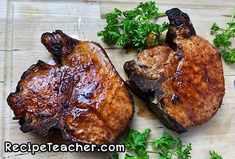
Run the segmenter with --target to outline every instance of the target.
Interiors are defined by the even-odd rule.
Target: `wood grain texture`
[[[40,42],[40,38],[42,33],[59,29],[72,36],[81,40],[89,40],[98,42],[105,48],[112,62],[122,78],[127,79],[123,69],[123,63],[136,57],[136,53],[124,53],[121,48],[105,45],[96,34],[105,26],[104,14],[111,11],[115,8],[129,9],[135,7],[140,1],[126,0],[116,0],[98,1],[92,0],[86,1],[66,0],[60,0],[56,2],[52,0],[1,0],[0,3],[0,100],[0,125],[1,144],[0,146],[2,158],[47,158],[51,159],[84,158],[92,159],[103,158],[108,158],[109,153],[39,153],[33,156],[29,153],[5,153],[3,150],[3,141],[10,141],[13,143],[25,143],[29,142],[36,143],[42,143],[48,140],[32,133],[25,134],[20,131],[17,121],[12,120],[13,114],[6,102],[6,98],[10,92],[14,91],[17,83],[20,77],[25,70],[39,59],[46,62],[51,58],[47,51]],[[135,97],[135,108],[136,112],[131,126],[140,130],[151,127],[153,131],[152,136],[160,136],[163,131],[167,131],[176,136],[182,137],[184,143],[192,143],[193,148],[192,155],[192,159],[205,159],[209,158],[209,150],[213,149],[217,151],[226,159],[231,159],[235,158],[235,96],[235,65],[231,65],[223,64],[224,69],[226,92],[222,105],[218,112],[211,121],[199,127],[190,129],[186,134],[179,135],[165,128],[154,116],[147,108],[141,99]],[[214,20],[224,27],[228,20],[232,9],[235,5],[235,0],[226,1],[220,0],[209,1],[201,0],[186,1],[182,0],[172,0],[168,1],[160,0],[156,2],[162,12],[173,7],[178,7],[188,13],[197,32],[197,34],[202,36],[211,42],[213,38],[210,34],[210,28]],[[166,17],[159,19],[159,21],[167,21]],[[139,109],[143,113],[137,113]]]

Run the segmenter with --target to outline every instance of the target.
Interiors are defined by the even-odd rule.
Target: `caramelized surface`
[[[163,98],[163,102],[166,109],[168,113],[185,127],[196,126],[202,124],[208,121],[216,112],[221,104],[225,89],[224,88],[224,81],[222,64],[220,56],[216,49],[206,40],[199,36],[193,36],[189,39],[186,39],[179,42],[176,44],[181,46],[181,51],[183,55],[182,59],[177,64],[174,72],[169,72],[167,80],[161,85],[164,90],[168,90]]]
[[[52,66],[43,62],[39,61],[36,65],[32,65],[22,76],[15,93],[11,93],[8,98],[8,103],[13,110],[16,118],[24,121],[21,128],[25,132],[32,130],[43,135],[48,135],[48,131],[52,128],[60,129],[65,139],[82,142],[100,144],[113,142],[117,136],[121,134],[131,121],[133,113],[133,103],[130,95],[124,83],[112,65],[105,52],[100,45],[93,42],[83,41],[78,41],[67,36],[60,31],[57,31],[51,34],[46,32],[42,37],[42,42],[52,54],[57,64]]]
[[[196,34],[194,29],[187,14],[183,13],[178,8],[174,8],[166,12],[170,21],[170,27],[167,34],[166,41],[168,45],[160,46],[145,50],[141,52],[136,60],[130,61],[125,64],[124,68],[127,73],[129,78],[128,82],[133,91],[145,99],[149,103],[149,107],[154,111],[166,126],[178,132],[183,132],[187,131],[188,127],[201,125],[211,119],[221,105],[225,90],[224,85],[223,69],[220,55],[214,47],[206,40]]]

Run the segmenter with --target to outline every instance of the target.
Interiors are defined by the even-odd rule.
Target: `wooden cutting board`
[[[127,79],[123,69],[123,65],[125,61],[130,60],[136,57],[136,53],[126,54],[121,48],[115,47],[110,47],[103,43],[97,35],[97,31],[100,31],[105,25],[104,14],[111,11],[114,7],[122,9],[129,9],[134,7],[140,2],[131,0],[86,1],[66,0],[61,0],[57,1],[49,0],[0,0],[0,104],[1,102],[0,110],[1,158],[29,158],[68,159],[77,158],[86,159],[84,158],[92,159],[107,158],[111,154],[105,153],[38,153],[33,156],[29,153],[4,153],[3,146],[4,141],[9,141],[13,143],[25,143],[29,142],[36,143],[42,143],[47,141],[47,140],[33,133],[22,133],[19,128],[19,125],[17,121],[12,120],[13,114],[6,102],[6,98],[10,92],[15,91],[15,88],[22,74],[31,64],[35,63],[39,60],[48,61],[51,56],[40,42],[40,38],[41,34],[47,31],[51,32],[57,29],[63,30],[63,32],[81,40],[89,40],[98,42],[104,47],[117,70],[124,79]],[[135,97],[135,115],[131,126],[141,131],[146,128],[152,128],[152,137],[159,136],[165,131],[169,132],[175,136],[181,137],[185,144],[192,143],[193,148],[192,155],[193,159],[209,159],[209,150],[216,150],[226,159],[235,159],[235,64],[231,65],[223,64],[226,87],[226,93],[221,107],[216,115],[208,123],[196,128],[192,128],[186,133],[179,135],[167,129],[159,121],[146,107],[141,99]],[[162,12],[173,7],[177,7],[188,13],[198,34],[211,41],[210,30],[211,25],[215,21],[224,26],[228,20],[233,7],[235,6],[235,0],[230,0],[226,1],[222,0],[193,0],[189,1],[179,0],[172,0],[168,1],[160,0],[156,2]],[[159,21],[167,21],[167,17],[159,19]]]

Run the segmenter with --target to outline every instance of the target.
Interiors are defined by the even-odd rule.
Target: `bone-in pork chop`
[[[170,9],[166,13],[170,22],[170,27],[166,36],[166,45],[161,46],[157,46],[153,48],[144,50],[139,54],[137,59],[125,63],[124,68],[129,78],[127,82],[132,90],[148,102],[148,104],[151,110],[156,113],[159,118],[167,127],[176,131],[179,133],[185,132],[191,126],[197,126],[202,124],[211,119],[221,105],[225,90],[222,63],[220,55],[216,49],[206,40],[200,36],[197,35],[190,20],[188,15],[177,8]]]
[[[14,112],[15,118],[20,120],[21,128],[23,132],[33,131],[47,137],[49,130],[54,130],[61,131],[64,139],[77,142],[100,144],[113,142],[129,125],[132,119],[133,113],[133,101],[123,81],[111,63],[103,48],[98,44],[94,42],[76,40],[66,35],[61,31],[56,31],[52,33],[44,33],[41,38],[42,42],[52,55],[56,64],[52,65],[39,61],[24,72],[17,86],[16,92],[10,94],[7,100],[8,104]]]

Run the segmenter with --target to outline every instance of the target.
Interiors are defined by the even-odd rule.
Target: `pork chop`
[[[133,102],[130,94],[123,81],[111,63],[104,49],[98,44],[94,42],[76,40],[68,36],[61,31],[58,30],[52,33],[44,33],[41,38],[42,42],[52,55],[56,63],[55,65],[50,65],[44,62],[40,61],[33,65],[26,71],[22,75],[17,87],[16,92],[12,93],[8,96],[7,102],[15,114],[15,119],[20,119],[21,129],[24,133],[31,131],[36,132],[46,137],[51,130],[56,130],[61,131],[64,139],[78,142],[99,144],[112,143],[129,125],[132,119],[133,113]]]
[[[197,35],[188,15],[177,8],[170,9],[166,13],[170,22],[170,26],[166,36],[166,45],[158,46],[142,51],[138,56],[136,60],[129,61],[125,63],[124,68],[129,78],[127,82],[131,89],[142,98],[148,102],[148,105],[152,111],[156,113],[160,120],[169,128],[178,132],[179,133],[186,132],[190,126],[198,126],[210,120],[220,107],[225,92],[223,71],[221,57],[217,50],[206,40],[202,37]]]

